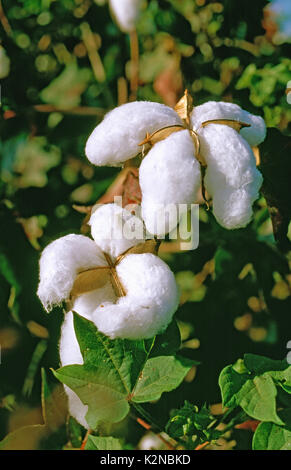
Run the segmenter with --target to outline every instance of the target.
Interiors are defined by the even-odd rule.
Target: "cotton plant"
[[[190,204],[199,202],[201,193],[212,199],[213,213],[219,224],[228,229],[244,228],[251,220],[253,203],[258,197],[263,178],[256,166],[256,161],[252,147],[258,146],[266,137],[266,127],[263,119],[246,111],[236,104],[231,103],[210,101],[193,108],[191,98],[187,92],[174,109],[159,103],[142,101],[137,101],[120,106],[109,112],[88,138],[85,150],[88,159],[97,166],[109,165],[114,166],[122,165],[129,160],[140,154],[142,159],[139,171],[139,180],[142,194],[141,211],[146,228],[152,234],[162,236],[172,230],[177,224],[177,211],[168,211],[169,207],[183,205],[188,208]]]
[[[150,338],[164,331],[171,321],[179,302],[178,288],[173,274],[169,268],[157,255],[157,245],[155,240],[145,240],[143,223],[137,216],[115,204],[108,204],[98,207],[93,211],[89,222],[93,239],[83,235],[69,234],[50,243],[43,251],[40,260],[40,280],[37,293],[44,307],[48,312],[56,305],[61,305],[65,302],[67,309],[61,331],[60,348],[60,358],[62,366],[73,364],[83,364],[83,360],[75,333],[73,321],[73,311],[94,323],[98,330],[112,339],[123,338],[132,340]],[[88,427],[85,417],[87,408],[70,388],[65,387],[68,396],[70,413],[84,426]]]

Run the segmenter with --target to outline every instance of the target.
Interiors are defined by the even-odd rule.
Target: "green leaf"
[[[22,390],[23,395],[29,397],[32,391],[36,375],[39,368],[40,363],[47,349],[47,340],[41,339],[37,344],[31,358],[26,374]],[[44,375],[43,378],[44,380]]]
[[[40,447],[41,441],[48,436],[48,428],[44,425],[38,424],[36,425],[30,425],[19,428],[12,432],[7,435],[0,443],[0,450],[38,450]]]
[[[272,371],[283,371],[289,367],[289,366],[286,360],[274,360],[266,357],[253,354],[244,354],[244,363],[248,370],[258,375],[264,374],[265,372]]]
[[[233,258],[232,254],[228,251],[221,247],[219,247],[216,252],[214,257],[215,267],[215,274],[216,278],[218,278],[225,273],[229,267],[234,266],[233,262]]]
[[[221,390],[223,406],[228,407],[234,407],[238,405],[238,400],[237,395],[238,393],[249,378],[249,374],[245,373],[237,373],[231,365],[224,368],[220,374],[219,379],[219,385]]]
[[[258,375],[266,373],[276,381],[280,382],[280,384],[284,390],[290,393],[291,381],[291,367],[286,360],[275,360],[265,357],[252,354],[245,354],[244,358],[244,362],[249,371]]]
[[[291,450],[291,429],[286,426],[280,426],[276,424],[269,422],[262,422],[257,428],[253,438],[252,446],[253,450]]]
[[[85,448],[85,450],[122,450],[121,442],[117,439],[112,437],[103,437],[93,436],[89,435]]]
[[[90,69],[86,68],[79,69],[76,62],[72,62],[67,64],[61,74],[57,77],[44,89],[40,93],[41,99],[46,103],[48,103],[64,109],[69,109],[76,106],[80,103],[82,93],[86,90],[87,86],[92,74]]]
[[[44,369],[41,370],[42,384],[41,393],[42,407],[42,411],[44,422],[48,429],[53,432],[59,429],[66,421],[68,411],[67,408],[67,402],[66,397],[64,393],[60,384],[57,384],[53,389],[47,379],[46,373]]]
[[[132,397],[132,401],[139,403],[151,401],[159,399],[163,392],[168,392],[176,388],[182,381],[190,369],[193,365],[193,361],[182,357],[166,356],[159,356],[161,357],[150,358],[146,363],[142,371],[136,386],[133,391]]]
[[[256,376],[253,380],[248,380],[241,388],[236,397],[237,403],[247,414],[255,419],[262,421],[270,421],[277,424],[283,424],[281,419],[278,416],[276,412],[276,400],[277,392],[276,387],[272,379],[269,375],[265,374],[260,376]]]
[[[54,371],[55,376],[62,382],[75,391],[82,401],[88,408],[86,419],[90,428],[95,429],[100,422],[108,422],[115,423],[120,421],[128,414],[130,401],[141,402],[150,401],[159,398],[163,392],[172,390],[179,385],[193,364],[191,360],[169,356],[160,356],[149,358],[154,345],[154,340],[148,341],[133,341],[117,339],[113,341],[98,331],[93,323],[74,313],[74,322],[76,334],[84,360],[84,365],[70,365]]]
[[[151,351],[151,357],[158,356],[168,355],[172,355],[176,353],[179,349],[181,344],[181,339],[180,330],[176,321],[177,320],[173,320],[164,333],[155,337],[154,344]],[[151,342],[153,340],[148,340]]]
[[[216,439],[221,433],[210,426],[215,420],[205,405],[199,410],[197,406],[196,406],[186,401],[185,402],[182,408],[171,411],[171,417],[166,426],[166,431],[172,438],[188,438],[187,448],[196,448],[197,445],[209,440]],[[197,437],[193,442],[193,436]]]
[[[69,438],[69,440],[72,446],[72,448],[80,448],[82,444],[82,442],[85,436],[85,431],[83,427],[71,416],[69,416],[69,418],[67,422],[67,434]]]
[[[113,423],[121,421],[129,412],[129,406],[127,398],[128,394],[121,379],[119,381],[115,376],[116,371],[113,368],[109,369],[101,362],[99,367],[87,369],[83,366],[79,365],[66,366],[54,372],[56,378],[73,390],[79,397],[84,404],[88,406],[88,411],[86,417],[87,422],[91,429],[96,429],[98,423],[108,421]]]
[[[18,297],[21,291],[21,286],[17,279],[12,266],[8,258],[4,253],[0,253],[0,275],[4,277],[4,279],[11,285],[10,297],[8,301],[8,308],[10,309],[12,316],[16,323],[21,324],[21,321],[19,317],[19,308]]]

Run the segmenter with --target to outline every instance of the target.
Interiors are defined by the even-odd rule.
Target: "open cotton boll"
[[[89,223],[91,227],[91,233],[97,245],[114,259],[115,258],[133,246],[143,241],[144,241],[144,230],[143,223],[141,219],[133,215],[127,210],[115,204],[107,204],[105,205],[98,206],[96,210],[93,210]]]
[[[75,279],[79,271],[93,267],[99,266],[103,266],[107,264],[103,254],[98,246],[90,239],[82,235],[71,234],[56,240],[48,245],[43,251],[40,260],[40,280],[37,293],[45,309],[49,312],[54,305],[59,305],[64,301],[69,298]]]
[[[251,146],[257,146],[265,139],[266,133],[266,126],[262,117],[254,115],[244,110],[239,105],[232,103],[210,101],[194,108],[191,117],[191,123],[194,130],[198,130],[202,123],[208,120],[221,119],[227,119],[236,120],[252,125],[249,127],[241,128],[240,135],[246,139]]]
[[[148,253],[137,255],[133,254],[125,257],[117,267],[117,273],[127,293],[125,297],[120,297],[115,304],[107,302],[98,307],[92,315],[92,319],[99,330],[106,335],[113,339],[118,338],[139,339],[152,337],[165,330],[178,306],[179,300],[178,288],[173,274],[169,268],[161,259],[154,255]]]
[[[199,132],[201,148],[201,152],[206,160],[207,166],[205,180],[205,185],[208,193],[213,199],[213,213],[219,223],[226,228],[233,229],[246,226],[250,221],[252,214],[252,207],[253,203],[259,196],[258,192],[262,183],[262,174],[256,169],[255,159],[249,144],[233,129],[227,126],[216,124],[210,124]]]
[[[119,26],[122,31],[128,33],[134,30],[140,13],[140,9],[142,0],[108,0],[113,14]]]
[[[171,231],[178,223],[178,216],[182,214],[181,207],[179,215],[177,204],[190,204],[195,202],[196,195],[199,189],[201,181],[201,176],[200,165],[195,156],[195,149],[193,141],[188,130],[184,130],[172,134],[164,140],[155,144],[142,161],[139,172],[139,177],[142,194],[142,216],[149,233],[162,236]]]
[[[179,117],[175,111],[169,107],[159,103],[140,101],[122,105],[109,112],[104,118],[102,122],[94,129],[87,141],[85,151],[86,155],[91,162],[97,166],[108,165],[116,165],[134,157],[141,152],[141,148],[138,144],[145,139],[147,132],[151,134],[163,127],[182,123]]]

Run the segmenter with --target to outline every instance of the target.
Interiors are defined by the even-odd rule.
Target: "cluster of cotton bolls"
[[[89,223],[92,237],[72,234],[60,238],[48,245],[41,255],[38,295],[45,309],[49,311],[55,306],[66,302],[68,308],[62,328],[60,346],[61,365],[82,364],[83,360],[74,330],[73,311],[93,322],[99,331],[111,338],[144,339],[152,337],[164,331],[170,323],[179,303],[179,295],[174,276],[169,267],[158,257],[154,239],[146,241],[146,231],[161,238],[178,224],[177,217],[167,213],[167,206],[189,205],[198,201],[205,189],[212,200],[214,216],[221,225],[229,229],[243,227],[251,220],[253,203],[257,199],[262,180],[252,149],[264,140],[266,132],[265,124],[262,118],[249,113],[235,104],[220,102],[208,102],[195,108],[189,107],[186,94],[186,112],[153,102],[134,102],[123,105],[108,113],[100,124],[93,131],[86,144],[86,155],[93,164],[119,166],[140,154],[142,159],[139,171],[139,180],[142,194],[141,209],[141,218],[116,204],[95,205]],[[84,426],[88,427],[85,419],[87,408],[73,391],[65,387],[69,400],[70,413]],[[117,2],[110,0],[113,7]]]
[[[143,159],[139,171],[139,178],[142,195],[141,209],[144,222],[149,233],[161,236],[172,230],[177,223],[175,213],[173,219],[165,214],[169,205],[190,204],[197,202],[201,184],[201,166],[198,155],[202,155],[205,165],[205,177],[204,182],[207,192],[213,203],[213,213],[218,222],[228,230],[246,226],[251,220],[253,203],[258,197],[263,178],[257,167],[252,147],[258,145],[265,139],[266,127],[263,119],[244,110],[236,104],[210,101],[194,108],[190,114],[186,129],[183,120],[175,110],[165,105],[153,102],[133,102],[121,106],[108,113],[100,124],[94,130],[86,143],[86,155],[94,165],[121,165],[141,152],[140,143],[145,140],[146,135],[153,134],[163,128],[173,127],[175,131],[153,145]],[[241,131],[233,128],[233,123],[242,123]],[[199,145],[195,145],[194,136]]]
[[[74,330],[72,310],[93,322],[99,331],[113,339],[118,338],[138,339],[152,337],[165,330],[178,306],[179,299],[178,290],[173,273],[165,263],[155,254],[147,252],[144,237],[144,230],[142,220],[114,203],[96,207],[89,222],[93,239],[85,236],[72,234],[62,237],[51,243],[44,249],[40,261],[40,281],[37,294],[46,310],[50,311],[54,305],[59,305],[66,301],[70,301],[70,311],[66,313],[61,333],[60,348],[60,357],[62,366],[73,364],[82,364],[83,360]],[[87,409],[73,391],[65,387],[68,396],[70,413],[84,426],[88,427],[85,418]]]

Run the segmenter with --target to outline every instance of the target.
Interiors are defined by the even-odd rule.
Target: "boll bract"
[[[114,17],[121,30],[126,33],[132,32],[135,28],[139,17],[142,0],[109,0],[109,4]]]
[[[48,245],[44,250],[40,259],[40,280],[37,293],[44,307],[49,312],[54,305],[70,300],[71,310],[66,314],[62,327],[60,343],[60,357],[62,366],[73,364],[83,364],[83,360],[74,330],[72,310],[94,323],[99,331],[113,339],[118,338],[139,339],[152,337],[165,330],[178,306],[179,299],[178,290],[173,273],[165,263],[153,253],[142,253],[145,242],[143,238],[144,231],[142,221],[128,211],[114,204],[97,207],[90,219],[91,231],[94,241],[86,236],[73,234],[62,237]],[[84,426],[88,427],[85,418],[87,408],[73,391],[65,387],[68,396],[70,413]],[[115,272],[124,290],[123,295],[119,296],[112,281],[109,266],[116,263]],[[142,246],[136,253],[130,251]],[[98,273],[98,277],[94,279],[94,274]],[[83,276],[85,274],[85,288]]]
[[[199,162],[199,154],[203,156],[206,165],[204,182],[208,195],[213,199],[213,213],[219,223],[225,228],[232,229],[246,226],[251,220],[253,203],[257,199],[262,180],[261,174],[257,168],[255,159],[251,146],[257,146],[265,139],[266,127],[263,119],[244,110],[236,104],[212,101],[193,108],[187,127],[176,111],[167,106],[152,102],[135,102],[123,105],[108,113],[100,124],[94,129],[87,142],[85,151],[88,158],[94,165],[119,165],[142,152],[141,142],[147,142],[146,136],[151,135],[167,127],[175,127],[174,132],[155,142],[143,159],[139,171],[139,177],[142,194],[142,217],[148,232],[161,236],[173,229],[178,222],[177,217],[170,212],[168,206],[189,205],[198,201],[198,195],[201,185],[201,166]],[[248,125],[239,131],[227,125],[227,120],[242,122]],[[204,123],[214,120],[225,120],[220,123]],[[200,145],[199,152],[197,146],[197,138]],[[195,141],[192,134],[197,135]]]

